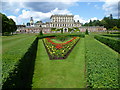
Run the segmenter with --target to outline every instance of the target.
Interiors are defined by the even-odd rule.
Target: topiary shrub
[[[43,34],[42,29],[40,32],[41,37]]]
[[[85,34],[88,35],[89,35],[88,29],[87,28]]]

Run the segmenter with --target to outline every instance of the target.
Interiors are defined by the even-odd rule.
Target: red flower
[[[49,42],[54,45],[55,45],[57,49],[59,49],[64,48],[61,46],[67,44],[71,42],[75,39],[77,38],[75,37],[72,38],[72,39],[64,43],[54,43],[53,40],[52,42],[50,38],[46,38],[48,41]],[[53,36],[53,38],[54,38],[54,37]]]
[[[60,45],[57,45],[56,48],[59,49],[64,48]]]

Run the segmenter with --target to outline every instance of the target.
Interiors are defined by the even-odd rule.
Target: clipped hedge
[[[120,53],[120,45],[119,47],[120,44],[120,40],[119,40],[109,37],[102,36],[96,35],[95,34],[94,38],[107,45],[119,53]]]
[[[120,37],[120,34],[106,34],[102,36],[114,37]]]
[[[53,34],[49,34],[39,35],[38,37],[39,39],[51,37],[62,36],[60,35],[65,36],[69,36],[74,37],[72,36],[76,37],[80,37],[84,38],[85,36],[85,34],[81,33],[70,33],[72,34],[68,33],[62,33],[64,34],[58,33],[51,33]]]
[[[120,34],[120,32],[112,32],[109,34]]]
[[[31,88],[32,86],[31,87],[32,82],[32,78],[34,73],[32,72],[34,72],[34,68],[36,55],[38,42],[38,38],[36,38],[27,51],[24,55],[19,61],[17,65],[16,64],[13,71],[9,73],[9,76],[3,84],[2,87],[2,89],[7,89],[11,88],[9,89],[16,88],[24,88],[22,89],[27,88]]]
[[[86,73],[87,89],[90,90],[88,89],[92,90],[96,90],[98,87],[98,90],[102,90],[107,89],[109,90],[111,87],[111,90],[115,88],[119,88],[119,67],[118,63],[119,61],[118,54],[109,48],[102,44],[97,41],[90,36],[86,36],[85,41],[85,55],[86,69]]]

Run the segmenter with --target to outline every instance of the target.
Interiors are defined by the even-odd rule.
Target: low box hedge
[[[102,36],[98,35],[95,35],[94,38],[107,45],[119,53],[120,53],[120,45],[119,47],[120,43],[120,40],[115,39],[111,37]]]
[[[113,37],[120,37],[120,34],[106,34],[102,36]]]

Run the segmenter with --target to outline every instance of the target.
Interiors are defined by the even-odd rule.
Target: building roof
[[[55,15],[51,15],[50,19],[53,17],[74,17],[74,15],[63,15],[57,14]]]

